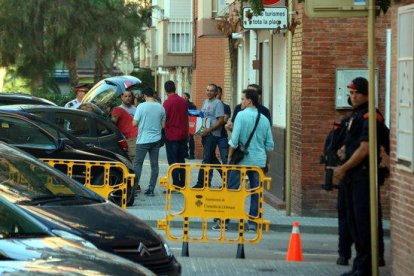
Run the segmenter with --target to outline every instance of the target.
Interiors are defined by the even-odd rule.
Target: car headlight
[[[95,245],[88,241],[84,239],[83,238],[66,231],[62,230],[54,229],[50,231],[54,232],[53,233],[62,238],[67,239],[82,245],[86,247],[94,249],[98,249]]]

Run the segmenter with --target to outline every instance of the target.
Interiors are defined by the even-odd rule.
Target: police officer
[[[66,103],[64,107],[68,108],[77,109],[81,104],[81,102],[83,98],[89,90],[90,89],[90,85],[88,84],[83,84],[74,88],[74,89],[76,92],[76,98]]]
[[[348,86],[353,112],[348,121],[344,144],[345,162],[340,166],[334,169],[334,183],[343,182],[346,199],[346,209],[348,221],[352,236],[355,244],[356,256],[354,259],[352,270],[342,275],[371,275],[371,239],[370,226],[369,163],[368,118],[368,82],[365,78],[357,77]],[[386,139],[385,135],[388,135],[383,119],[377,119],[378,155],[379,157],[379,147]],[[381,210],[379,210],[379,234],[382,238]],[[380,248],[380,255],[383,249]],[[384,181],[379,179],[380,182]]]

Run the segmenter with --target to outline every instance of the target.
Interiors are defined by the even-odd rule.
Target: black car
[[[153,275],[153,273],[140,265],[106,252],[99,250],[93,245],[85,240],[72,234],[65,232],[71,237],[63,239],[31,216],[19,207],[9,202],[0,195],[0,274],[15,275],[29,274],[35,272],[38,274],[57,275],[75,274],[78,275],[98,275],[102,274],[119,275]],[[55,231],[62,234],[63,232]]]
[[[38,97],[33,96],[28,94],[11,92],[10,93],[6,92],[0,92],[0,106],[5,105],[24,104],[43,105],[47,105],[56,106],[56,104],[46,99]]]
[[[4,143],[0,142],[0,194],[24,210],[54,232],[68,232],[89,241],[99,249],[112,253],[138,263],[144,266],[159,275],[180,275],[181,267],[166,243],[153,229],[141,220],[101,197],[67,176],[23,152]]]
[[[25,105],[12,105],[8,106],[0,106],[0,110],[9,111],[22,111],[34,114],[54,124],[81,140],[86,144],[92,144],[98,147],[104,148],[122,155],[128,158],[127,149],[128,151],[128,145],[125,138],[114,124],[109,120],[104,117],[91,112],[76,109],[72,109],[55,106]]]
[[[121,162],[127,166],[130,174],[135,174],[131,162],[124,157],[96,147],[83,146],[82,143],[67,135],[62,131],[34,115],[26,114],[26,116],[16,113],[4,112],[0,111],[0,140],[17,147],[39,158],[46,159],[80,160]],[[122,170],[114,168],[110,170],[109,185],[115,185],[123,183],[124,177]],[[94,167],[91,172],[91,184],[98,185],[103,183],[104,175],[104,171],[102,167]],[[81,183],[86,183],[86,173],[83,167],[74,166],[72,173],[72,177]],[[127,205],[132,206],[135,199],[135,192],[131,181],[127,190]],[[115,190],[109,197],[110,200],[121,206],[122,194],[122,190]],[[61,165],[56,167],[64,173],[68,174],[68,166]],[[74,148],[74,146],[80,147],[80,149]]]

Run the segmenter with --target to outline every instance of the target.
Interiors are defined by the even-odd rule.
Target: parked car
[[[0,106],[0,110],[9,111],[22,111],[34,114],[49,121],[78,138],[86,144],[92,144],[120,154],[128,158],[127,149],[129,148],[125,138],[114,124],[109,120],[92,112],[85,111],[76,109],[72,109],[55,106],[25,105],[11,105],[9,106]]]
[[[82,245],[80,242],[81,238],[74,235],[70,234],[76,240],[65,239],[61,238],[51,230],[17,206],[7,201],[4,197],[0,196],[0,274],[15,275],[29,274],[32,273],[54,275],[70,274],[83,275],[99,274],[116,275],[154,275],[151,271],[140,265],[106,252],[97,249],[90,243],[82,239],[87,246]],[[1,179],[2,182],[7,180]]]
[[[46,99],[34,96],[28,94],[12,92],[8,93],[9,92],[0,92],[0,106],[4,105],[23,104],[43,105],[47,105],[56,106],[56,104]]]
[[[180,275],[181,267],[166,243],[153,229],[141,220],[101,197],[65,175],[16,148],[0,142],[0,194],[21,208],[50,229],[54,231],[68,232],[89,241],[99,249],[112,253],[138,263],[144,266],[159,275]]]
[[[121,162],[128,167],[129,173],[134,174],[133,164],[126,158],[99,148],[86,146],[81,142],[73,139],[74,137],[69,136],[62,131],[34,115],[27,114],[24,116],[18,112],[13,113],[9,112],[0,111],[0,140],[17,147],[33,155],[38,158],[51,159],[76,160],[104,161]],[[123,171],[115,168],[110,170],[110,176],[109,181],[110,185],[116,185],[124,182],[124,178]],[[94,167],[91,172],[91,183],[97,185],[103,182],[104,176],[104,171],[102,167]],[[73,178],[81,183],[85,183],[86,173],[83,167],[74,166],[72,173]],[[122,194],[122,190],[117,190],[111,193],[109,199],[115,203],[121,206]],[[132,206],[135,199],[135,192],[133,187],[129,186],[127,190],[127,205]],[[64,173],[67,173],[67,166],[56,167]],[[76,149],[77,144],[80,149]]]

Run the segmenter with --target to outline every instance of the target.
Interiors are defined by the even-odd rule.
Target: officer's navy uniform
[[[359,164],[347,172],[343,180],[346,197],[346,207],[347,217],[352,236],[354,241],[357,254],[354,260],[352,270],[359,273],[358,275],[371,275],[371,243],[370,220],[370,200],[369,177],[369,156]],[[347,130],[344,142],[347,161],[359,147],[361,142],[368,141],[368,102],[356,108],[348,121]],[[379,157],[379,148],[383,139],[385,139],[384,135],[389,135],[384,132],[385,126],[382,120],[377,120],[378,154]],[[383,256],[384,247],[383,242],[383,233],[381,217],[381,208],[379,204],[379,254]],[[382,183],[384,179],[379,179],[378,182]]]

